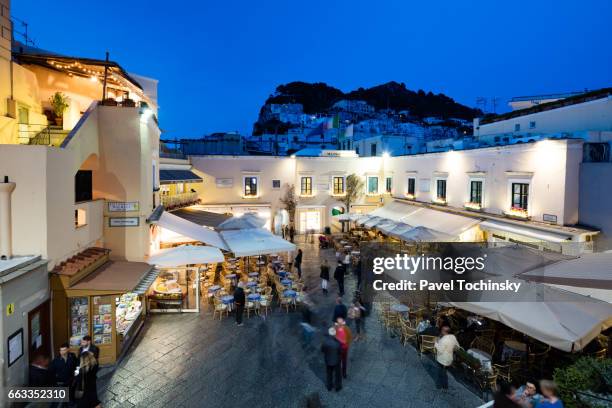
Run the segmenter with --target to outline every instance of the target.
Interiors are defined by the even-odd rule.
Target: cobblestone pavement
[[[319,347],[322,334],[331,321],[336,289],[335,282],[331,283],[329,296],[323,295],[319,287],[319,265],[322,257],[328,258],[333,272],[334,254],[331,250],[319,250],[317,244],[299,243],[304,251],[303,271],[314,308],[314,324],[318,330],[310,345],[303,345],[300,326],[301,312],[287,313],[276,308],[267,318],[252,317],[241,327],[235,326],[233,319],[213,320],[209,312],[203,311],[199,314],[170,314],[149,316],[146,324],[132,348],[114,371],[100,377],[98,382],[99,394],[104,407],[285,407],[306,407],[306,399],[313,394],[319,394],[324,407],[386,407],[475,407],[482,404],[481,400],[450,376],[450,389],[444,393],[436,390],[433,378],[433,361],[427,357],[420,357],[412,346],[402,347],[397,338],[392,338],[383,330],[374,314],[366,320],[367,339],[353,343],[349,356],[348,375],[340,392],[327,392],[325,385],[325,368]],[[347,279],[345,302],[349,301],[354,288],[352,277]]]

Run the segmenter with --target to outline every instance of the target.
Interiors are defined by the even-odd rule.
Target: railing
[[[33,145],[40,145],[60,147],[69,132],[68,130],[64,130],[55,126],[44,126],[40,124],[41,128],[37,130],[18,130],[18,141],[20,144]]]
[[[189,192],[191,193],[186,193],[171,195],[161,195],[161,204],[167,209],[174,209],[183,207],[191,205],[196,203],[199,201],[197,193]]]

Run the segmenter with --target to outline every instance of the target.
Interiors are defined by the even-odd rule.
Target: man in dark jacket
[[[340,317],[346,320],[347,318],[348,311],[347,307],[343,304],[342,299],[341,297],[337,297],[333,315],[333,320],[332,318],[333,323],[336,323],[338,318]]]
[[[81,346],[79,349],[79,357],[85,352],[91,352],[94,356],[97,361],[99,358],[99,349],[96,345],[92,344],[92,341],[91,336],[87,335],[85,336],[84,336],[81,342]]]
[[[344,291],[344,276],[345,270],[342,261],[338,261],[338,264],[334,272],[334,278],[337,282],[339,288],[339,292],[340,296],[343,296],[345,292]]]
[[[295,229],[292,223],[289,228],[289,232],[290,242],[294,243]]]
[[[302,272],[301,267],[303,254],[302,249],[298,249],[298,252],[295,258],[294,262],[298,273],[298,277],[301,279]]]
[[[239,327],[243,325],[242,321],[246,298],[245,300],[245,293],[243,289],[243,283],[239,282],[234,292],[234,302],[236,309],[236,323]]]
[[[334,327],[328,329],[328,334],[324,337],[321,348],[324,355],[324,360],[326,365],[327,381],[327,388],[330,392],[334,386],[334,378],[335,380],[335,390],[340,391],[342,387],[342,378],[340,368],[340,355],[341,347],[340,343],[336,338],[336,331]]]
[[[28,385],[32,387],[50,387],[54,385],[53,377],[51,373],[48,368],[49,364],[49,358],[41,355],[36,355],[30,365],[29,370],[29,381]]]
[[[79,363],[75,354],[69,351],[69,347],[67,343],[65,343],[60,346],[59,353],[53,360],[50,366],[50,370],[54,378],[56,385],[62,387],[71,385],[73,380],[74,372]]]

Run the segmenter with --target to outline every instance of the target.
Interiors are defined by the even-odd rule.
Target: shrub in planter
[[[68,107],[70,102],[67,96],[60,92],[55,92],[49,99],[53,112],[55,116],[56,125],[61,126],[63,123],[63,116],[65,111]]]
[[[566,407],[571,408],[580,408],[585,406],[598,407],[606,406],[606,401],[602,401],[592,398],[588,398],[589,402],[585,405],[585,399],[581,397],[577,401],[575,391],[603,396],[607,394],[606,398],[610,398],[612,389],[612,359],[598,360],[588,357],[581,357],[574,363],[564,368],[557,368],[554,372],[554,380],[560,388],[560,395]]]

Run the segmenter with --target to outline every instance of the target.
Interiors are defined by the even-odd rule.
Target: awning
[[[238,257],[260,255],[292,251],[296,249],[295,245],[273,234],[267,230],[260,228],[254,228],[250,229],[234,230],[221,231],[221,235],[229,247],[229,251]]]
[[[414,228],[413,226],[400,222],[396,224],[394,228],[390,229],[387,233],[387,235],[388,235],[395,238],[400,239],[401,235],[406,232]]]
[[[515,223],[491,220],[485,220],[480,225],[480,229],[487,231],[496,230],[536,239],[534,240],[562,243],[571,240],[572,235],[568,233],[547,231],[526,225],[519,225]]]
[[[113,261],[109,261],[90,274],[81,279],[76,283],[68,288],[71,290],[111,291],[119,293],[130,292],[139,287],[143,279],[147,278],[154,268],[152,266],[142,262]]]
[[[159,170],[160,184],[169,184],[183,182],[188,182],[192,183],[203,182],[202,178],[198,176],[190,170]]]
[[[167,229],[176,233],[211,246],[224,250],[229,250],[229,248],[219,233],[208,228],[201,226],[172,214],[168,212],[164,212],[156,223],[163,228]]]
[[[202,210],[195,208],[192,206],[190,207],[184,208],[177,210],[172,211],[172,214],[201,226],[204,226],[214,228],[228,219],[232,217],[228,215]]]
[[[377,216],[373,216],[363,223],[363,226],[368,228],[372,228],[379,224],[384,222],[388,220],[385,219]]]
[[[462,233],[468,230],[482,221],[476,218],[467,217],[443,211],[408,204],[398,201],[394,201],[367,214],[372,217],[381,217],[396,222],[401,222],[416,227],[422,227],[452,236],[458,237]],[[359,219],[358,223],[368,225],[367,221]]]
[[[142,295],[148,290],[158,276],[160,272],[160,270],[156,268],[152,268],[140,281],[136,286],[131,292]]]
[[[392,230],[397,227],[397,223],[388,219],[385,219],[384,221],[376,225],[376,229],[386,234],[387,234]]]
[[[408,230],[400,234],[395,234],[398,238],[404,241],[425,242],[451,242],[457,240],[458,236],[449,235],[442,232],[420,226]]]
[[[266,220],[255,213],[244,213],[243,215],[236,217],[232,217],[226,220],[217,226],[217,230],[234,230],[256,228],[261,228],[266,224]]]
[[[224,262],[224,257],[221,251],[217,248],[205,246],[184,245],[163,250],[149,258],[147,262],[151,265],[155,265],[159,267],[177,267],[192,264],[204,264],[220,262]]]

